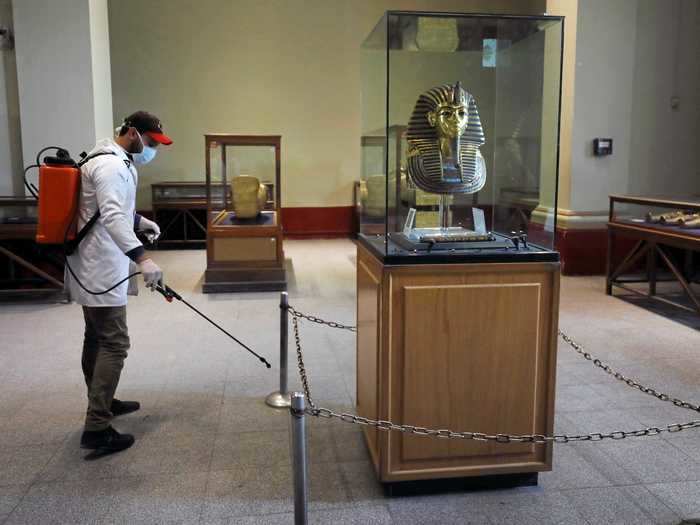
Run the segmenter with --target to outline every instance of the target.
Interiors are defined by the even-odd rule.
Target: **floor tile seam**
[[[493,519],[492,514],[496,511],[502,511],[507,505],[493,501],[479,502],[479,510],[489,519]],[[563,503],[574,509],[577,518],[581,518],[574,523],[582,523],[582,521],[588,524],[590,523],[580,510],[573,508],[573,502],[569,500],[569,497],[562,494],[560,495],[564,498]],[[599,523],[593,523],[589,525],[599,525]],[[517,503],[522,504],[523,500]]]
[[[48,467],[59,453],[65,443],[70,438],[68,433],[64,439],[45,463],[43,467],[39,469],[37,473],[29,484],[19,500],[5,519],[3,523],[7,522],[21,505],[33,487],[40,483],[41,477]]]
[[[96,482],[108,482],[114,480],[134,480],[138,479],[147,480],[154,478],[166,477],[170,478],[174,475],[197,474],[207,474],[210,470],[199,470],[183,469],[183,472],[163,471],[152,471],[148,473],[134,473],[127,470],[123,474],[119,474],[111,476],[99,477],[90,478],[90,477],[74,479],[40,479],[32,481],[30,489],[36,486],[55,485],[59,484],[78,485]]]
[[[679,519],[682,517],[678,512],[673,509],[663,500],[651,492],[648,488],[648,484],[642,483],[636,484],[613,485],[614,488],[623,488],[640,487],[644,489],[654,498],[665,507],[668,511]],[[634,501],[632,501],[633,505],[649,518],[649,523],[655,523],[655,517],[648,512],[647,509],[639,505]],[[581,489],[566,489],[561,491],[569,500],[573,506],[569,493],[572,493],[583,490],[588,490],[591,488],[583,488]],[[597,487],[601,489],[608,489],[612,487]]]
[[[225,379],[219,401],[219,409],[216,428],[213,442],[209,456],[207,471],[201,505],[198,515],[198,522],[203,522],[206,508],[206,502],[212,470],[212,466],[221,427],[221,420],[226,394],[226,389],[228,382],[230,371],[229,367],[227,366]]]
[[[66,483],[75,484],[97,482],[106,482],[114,480],[127,480],[137,478],[145,478],[163,476],[171,476],[187,474],[207,474],[208,470],[201,469],[190,467],[184,467],[181,469],[159,470],[151,470],[147,473],[136,473],[130,470],[102,476],[97,475],[75,478],[59,478],[38,480],[35,485],[47,485],[61,483]]]
[[[353,503],[353,499],[350,482],[346,473],[342,467],[341,468],[342,463],[339,459],[338,450],[338,445],[336,441],[335,436],[331,435],[331,439],[333,443],[335,461],[332,462],[337,466],[344,492],[349,502]]]
[[[626,468],[626,463],[613,453],[604,449],[601,452],[603,453],[608,463],[615,467],[615,470],[621,474],[624,478],[628,478],[631,480],[629,481],[636,480],[638,481],[628,483],[622,482],[616,482],[612,479],[611,479],[586,457],[580,454],[579,454],[586,463],[590,465],[608,481],[610,482],[610,486],[619,487],[623,486],[644,484],[643,480],[635,473]]]
[[[700,470],[700,461],[695,457],[691,455],[686,451],[675,444],[674,440],[664,440],[665,444],[666,443],[678,451],[694,463],[698,464],[698,470]],[[700,477],[697,479],[700,480]]]
[[[682,514],[678,512],[674,509],[669,506],[665,501],[654,494],[648,489],[646,485],[641,485],[647,492],[650,495],[658,501],[662,505],[667,509],[669,513],[673,514],[676,518],[680,520],[683,518]],[[643,507],[640,507],[643,513],[648,516],[651,522],[654,522],[655,519],[654,516]]]

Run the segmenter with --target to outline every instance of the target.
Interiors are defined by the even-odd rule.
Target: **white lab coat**
[[[78,231],[94,215],[99,207],[101,215],[69,260],[72,270],[85,287],[92,291],[104,291],[134,271],[136,267],[124,253],[142,245],[134,231],[135,201],[138,178],[137,171],[123,149],[110,138],[99,141],[90,154],[111,150],[117,155],[103,155],[92,159],[81,167],[81,189],[78,213]],[[135,276],[131,287],[127,281],[106,294],[94,295],[84,291],[66,269],[66,287],[74,301],[85,306],[122,306],[127,304],[127,290],[136,286]]]

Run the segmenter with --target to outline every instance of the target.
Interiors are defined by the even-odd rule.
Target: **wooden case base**
[[[207,239],[207,265],[203,287],[203,293],[247,292],[254,291],[281,291],[287,289],[282,229],[275,212],[262,212],[269,217],[263,224],[233,225],[225,225],[214,223],[209,225]]]
[[[492,434],[551,434],[553,430],[559,283],[559,263],[492,263],[385,265],[358,242],[357,295],[357,411],[362,416],[425,427]],[[421,437],[364,427],[365,438],[380,482],[541,472],[552,469],[552,445],[502,444]]]
[[[259,269],[223,270],[207,270],[205,273],[205,280],[203,284],[203,293],[249,292],[250,291],[283,291],[287,289],[286,273],[284,269]]]

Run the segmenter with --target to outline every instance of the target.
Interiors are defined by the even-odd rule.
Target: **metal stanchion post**
[[[290,407],[290,396],[288,390],[288,325],[289,313],[288,292],[282,292],[280,299],[280,389],[268,395],[265,401],[268,406],[275,408],[286,408]]]
[[[306,440],[305,417],[305,398],[303,393],[299,392],[294,392],[291,396],[291,438],[293,474],[294,498],[294,505],[295,525],[306,525],[308,522],[308,482],[307,459]]]

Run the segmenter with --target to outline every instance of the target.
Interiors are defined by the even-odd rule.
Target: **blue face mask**
[[[156,157],[157,151],[155,148],[148,146],[144,144],[141,136],[139,133],[139,138],[141,142],[143,147],[141,152],[137,153],[131,153],[132,157],[135,164],[140,165],[144,165],[149,163]]]

